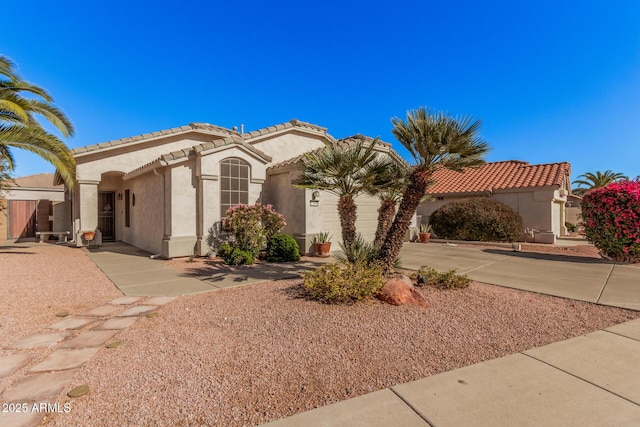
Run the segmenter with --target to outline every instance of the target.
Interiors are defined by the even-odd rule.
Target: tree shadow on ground
[[[519,251],[495,249],[483,249],[482,251],[487,253],[510,256],[521,258],[568,262],[590,264],[613,264],[613,262],[603,259],[598,259],[590,257],[571,255],[545,254],[543,253]]]

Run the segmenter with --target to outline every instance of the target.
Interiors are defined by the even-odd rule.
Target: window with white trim
[[[221,218],[224,218],[227,210],[232,206],[240,204],[248,204],[249,182],[249,164],[240,159],[234,158],[230,158],[220,161],[220,196]]]

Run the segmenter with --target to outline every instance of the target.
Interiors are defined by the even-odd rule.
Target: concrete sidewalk
[[[640,310],[640,268],[636,266],[613,264],[589,258],[516,252],[500,248],[492,249],[479,249],[438,244],[405,243],[400,254],[403,267],[416,270],[425,265],[443,271],[455,268],[458,272],[467,274],[470,278],[481,282],[595,303],[631,309]]]
[[[420,380],[396,386],[266,424],[273,427],[316,426],[435,426],[439,427],[478,426],[496,427],[531,426],[640,426],[640,319],[583,336],[436,375]]]

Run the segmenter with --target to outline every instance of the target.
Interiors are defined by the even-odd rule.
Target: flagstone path
[[[116,334],[132,325],[141,317],[153,312],[163,305],[175,299],[175,297],[137,297],[125,296],[112,301],[107,304],[59,321],[50,325],[39,333],[20,338],[4,349],[10,353],[0,357],[0,381],[11,376],[16,376],[5,389],[0,391],[0,427],[26,427],[37,426],[48,412],[65,408],[52,406],[60,393],[66,390],[76,371],[96,353],[100,348],[113,341]]]

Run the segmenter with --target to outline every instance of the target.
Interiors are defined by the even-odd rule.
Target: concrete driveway
[[[458,272],[467,274],[470,278],[481,282],[606,305],[640,310],[640,270],[639,266],[619,265],[588,258],[567,256],[545,255],[497,249],[481,249],[453,246],[435,243],[426,244],[414,243],[405,243],[400,254],[403,268],[417,269],[424,265],[443,271],[455,268]]]

